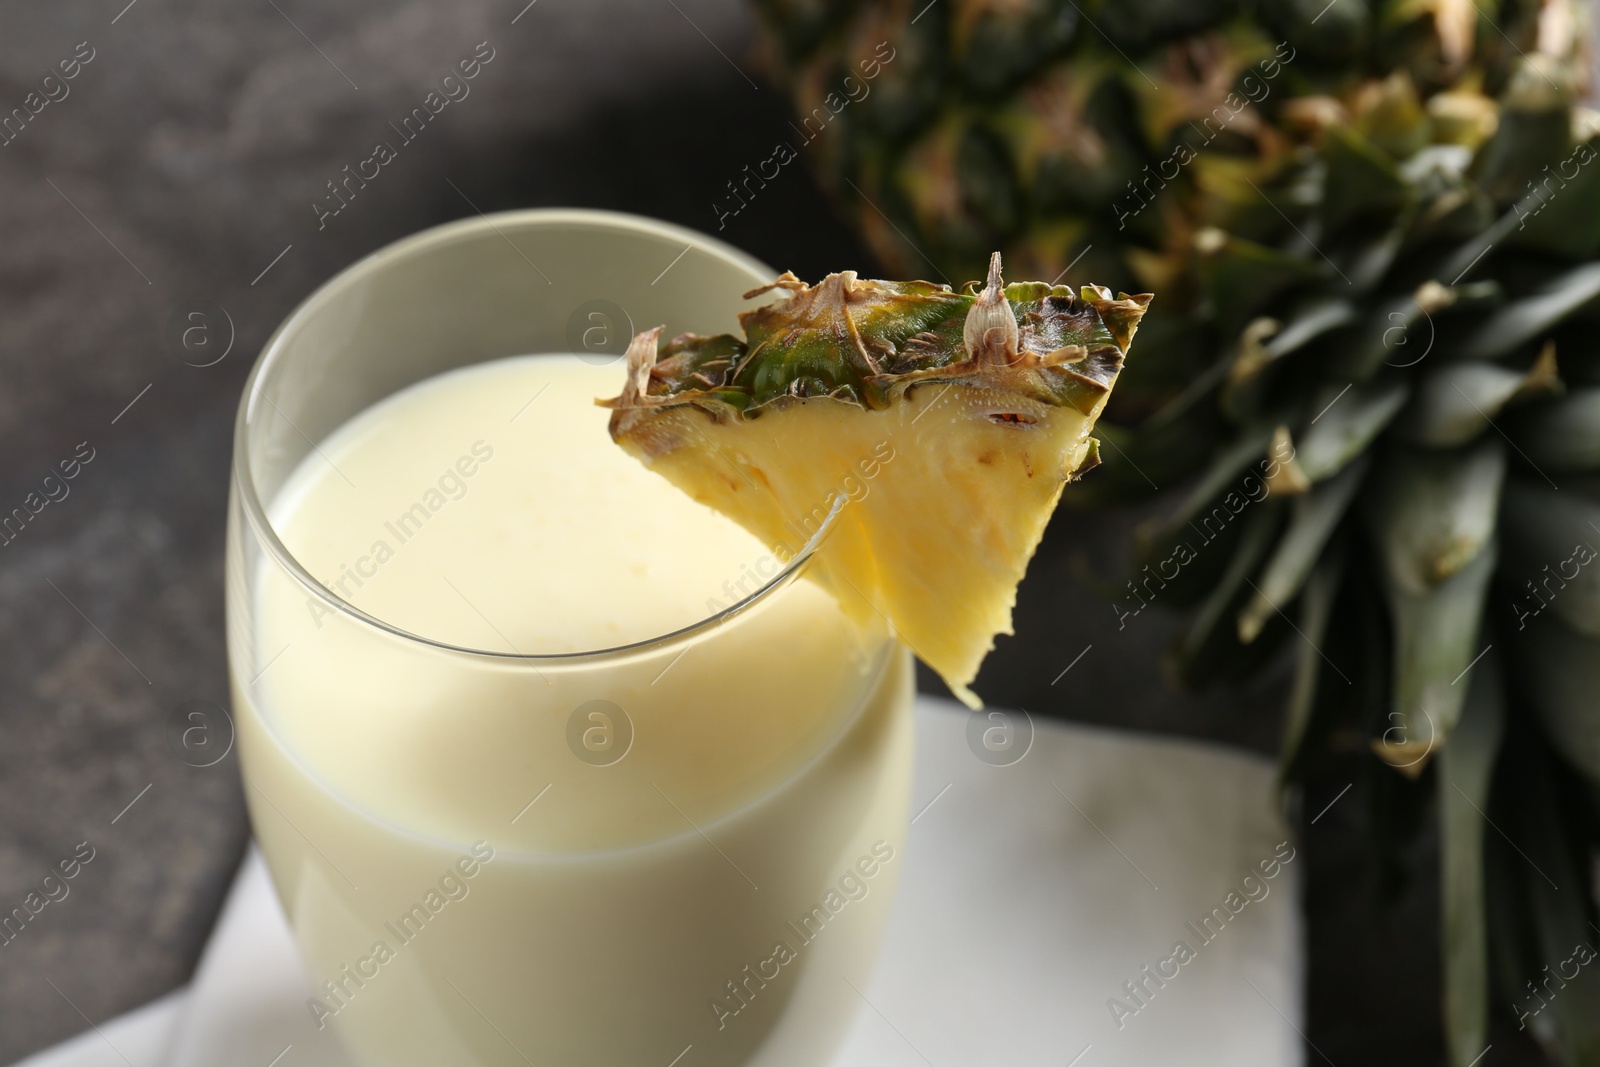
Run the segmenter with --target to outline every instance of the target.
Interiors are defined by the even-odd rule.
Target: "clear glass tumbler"
[[[782,598],[814,593],[803,573],[829,525],[747,596],[687,628],[628,645],[559,655],[527,655],[430,641],[362,611],[312,575],[286,548],[272,520],[274,499],[297,466],[346,421],[394,392],[448,370],[514,355],[575,352],[593,362],[617,361],[633,329],[734,330],[743,291],[768,282],[776,272],[705,236],[650,220],[587,210],[509,212],[441,226],[388,246],[337,275],[297,308],[267,343],[248,382],[237,419],[227,547],[227,624],[234,707],[251,821],[317,993],[308,1008],[363,1065],[809,1065],[826,1063],[860,1004],[855,991],[871,966],[901,862],[911,764],[910,657],[882,628],[848,622],[825,634],[786,633]],[[525,567],[567,567],[562,559],[527,558]],[[402,811],[384,801],[398,787],[410,799]]]

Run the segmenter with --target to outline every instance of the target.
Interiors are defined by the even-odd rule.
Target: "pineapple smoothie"
[[[563,355],[497,359],[426,379],[365,410],[315,447],[268,506],[274,531],[304,570],[369,619],[344,611],[268,562],[236,578],[255,583],[249,597],[230,597],[230,628],[252,653],[234,666],[234,697],[251,819],[299,942],[314,993],[306,1011],[365,1064],[664,1064],[823,1064],[859,1005],[850,983],[865,980],[901,864],[910,770],[910,659],[879,624],[847,616],[823,588],[804,578],[779,587],[730,619],[676,641],[583,658],[689,627],[761,588],[782,566],[745,529],[686,496],[613,445],[596,398],[617,393],[623,370]]]

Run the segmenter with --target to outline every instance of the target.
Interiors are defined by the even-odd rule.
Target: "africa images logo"
[[[327,1018],[336,1016],[348,1006],[368,983],[376,980],[405,947],[422,935],[450,903],[465,900],[470,893],[470,883],[495,856],[495,849],[485,841],[478,841],[441,874],[435,887],[430,887],[418,902],[392,921],[384,923],[383,930],[395,940],[392,946],[386,937],[375,941],[369,953],[350,964],[343,964],[335,977],[325,980],[320,987],[323,996],[308,998],[307,1005],[319,1029],[325,1028]]]
[[[726,996],[709,998],[708,1005],[717,1022],[719,1031],[726,1028],[730,1019],[738,1015],[772,982],[779,980],[788,966],[799,958],[800,951],[817,938],[830,921],[844,911],[848,904],[864,899],[870,893],[870,883],[896,855],[893,847],[882,839],[873,843],[869,855],[862,855],[838,880],[809,911],[784,926],[785,937],[775,941],[770,955],[753,965],[746,964],[739,975],[725,983]]]

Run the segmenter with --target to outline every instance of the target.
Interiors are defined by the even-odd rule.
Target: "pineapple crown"
[[[621,396],[601,403],[614,409],[613,431],[629,422],[629,411],[688,403],[719,419],[757,417],[764,406],[824,397],[875,409],[887,407],[905,390],[920,383],[987,380],[1052,405],[1071,405],[1086,413],[1096,411],[1110,389],[1152,295],[1127,296],[1089,284],[1078,290],[1039,282],[1003,283],[999,252],[995,252],[984,283],[970,282],[959,292],[931,282],[862,280],[853,270],[831,274],[813,287],[790,272],[744,295],[747,300],[775,290],[787,298],[739,314],[744,336],[681,334],[662,345],[662,326],[637,334],[627,350],[628,375]]]

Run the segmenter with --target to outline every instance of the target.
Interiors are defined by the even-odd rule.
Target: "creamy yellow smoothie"
[[[250,652],[234,662],[234,693],[252,822],[295,930],[316,994],[306,1009],[364,1064],[669,1064],[824,1064],[856,1009],[900,866],[910,769],[910,660],[884,631],[849,620],[825,591],[801,577],[718,624],[660,643],[755,592],[783,567],[746,531],[677,491],[612,445],[595,398],[618,392],[622,370],[563,355],[499,359],[428,378],[369,408],[315,446],[268,505],[272,526],[292,557],[355,612],[316,593],[269,558],[244,572],[250,595],[230,598],[230,628]]]

